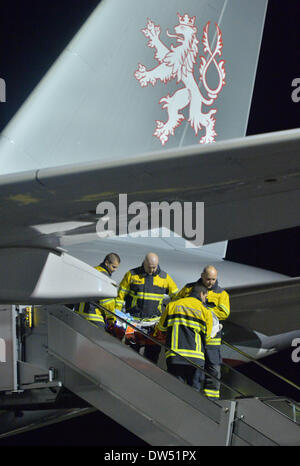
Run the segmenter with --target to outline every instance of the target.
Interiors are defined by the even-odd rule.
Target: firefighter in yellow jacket
[[[133,324],[138,323],[144,332],[150,334],[160,317],[162,312],[162,306],[165,295],[169,295],[171,298],[178,293],[178,287],[169,275],[160,268],[158,255],[154,253],[148,253],[145,258],[141,266],[130,270],[126,273],[120,284],[118,295],[116,299],[116,311],[121,311],[125,302],[125,311],[133,318]],[[156,363],[159,357],[160,349],[160,345],[146,345],[144,354],[147,358]],[[137,343],[131,346],[138,352],[142,346]]]
[[[200,278],[196,283],[203,284],[208,290],[208,294],[206,304],[220,321],[227,319],[230,313],[229,294],[218,285],[218,272],[214,266],[209,265],[204,268]],[[221,353],[221,330],[212,338],[206,337],[205,368],[208,373],[216,378],[205,376],[204,394],[209,397],[214,398],[218,398],[220,393],[220,384],[217,379],[221,379],[221,364],[222,360]],[[189,283],[177,294],[176,299],[189,296],[189,295],[195,282]]]
[[[204,380],[204,376],[201,370],[205,364],[205,339],[211,335],[213,324],[213,319],[212,314],[205,304],[207,293],[207,289],[202,285],[196,283],[190,292],[189,296],[175,301],[171,301],[167,306],[156,327],[155,335],[161,340],[161,334],[166,332],[167,336],[166,341],[166,359],[168,371],[200,392]],[[192,363],[196,364],[200,369],[195,366]]]
[[[104,312],[102,309],[98,308],[93,304],[89,302],[82,302],[76,307],[75,305],[75,312],[82,316],[96,325],[102,327],[109,326],[113,324],[116,319],[115,315],[109,312]],[[116,271],[120,264],[120,257],[115,253],[109,253],[100,265],[94,268],[100,272],[101,272],[110,277],[111,277],[112,273]],[[108,298],[99,300],[99,304],[106,308],[110,311],[114,313],[115,307],[115,298]]]

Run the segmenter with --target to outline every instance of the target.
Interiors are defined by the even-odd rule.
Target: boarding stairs
[[[61,384],[89,406],[99,410],[151,445],[157,446],[262,445],[268,446],[285,445],[300,445],[300,414],[299,405],[294,401],[277,396],[230,368],[226,368],[227,376],[222,379],[222,397],[218,400],[211,400],[178,380],[164,370],[161,365],[155,365],[103,329],[95,326],[63,305],[53,305],[40,308],[39,313],[44,316],[44,326],[47,330],[43,344],[54,368],[54,378],[51,382]]]

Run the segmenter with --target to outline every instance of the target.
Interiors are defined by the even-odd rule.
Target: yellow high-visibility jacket
[[[125,306],[126,312],[130,313],[135,320],[157,320],[161,313],[162,302],[166,294],[172,297],[178,292],[178,287],[169,275],[158,267],[156,272],[152,275],[147,274],[142,266],[130,270],[126,273],[120,284],[118,295],[116,299],[116,310],[121,310],[125,301]]]
[[[204,350],[203,339],[210,336],[213,324],[212,312],[196,297],[192,296],[169,302],[156,327],[154,337],[157,331],[162,332],[167,332],[166,345],[170,349],[166,351],[166,358],[171,358],[171,363],[182,364],[189,364],[182,356],[191,359],[192,362],[203,365],[204,359]],[[178,356],[172,351],[176,351],[180,356]]]
[[[110,324],[114,323],[116,319],[115,315],[98,308],[88,302],[82,302],[77,309],[75,307],[75,312],[84,317],[88,320],[96,324],[105,326],[105,323]],[[97,302],[104,307],[114,313],[115,307],[115,298],[109,298],[105,299],[102,299]],[[108,271],[103,262],[100,266],[93,267],[100,272],[101,272],[110,277],[112,275]]]
[[[227,319],[230,314],[230,305],[229,296],[227,292],[218,285],[218,281],[217,280],[212,289],[209,289],[206,304],[219,320],[223,320]],[[214,338],[206,338],[206,346],[209,350],[220,346],[221,342],[221,332],[218,332]],[[189,296],[191,292],[192,288],[197,282],[193,282],[185,285],[180,291],[173,299],[178,299]],[[202,284],[201,278],[198,283]]]

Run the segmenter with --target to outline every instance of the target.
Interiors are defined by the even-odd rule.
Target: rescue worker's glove
[[[152,333],[153,338],[154,338],[160,342],[161,344],[165,344],[166,340],[166,332],[163,332],[158,329],[156,325]]]

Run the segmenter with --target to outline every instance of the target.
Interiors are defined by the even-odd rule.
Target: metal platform
[[[8,410],[2,417],[0,437],[26,428],[26,418],[19,424],[9,416],[9,409],[25,409],[35,404],[41,414],[41,407],[49,409],[52,396],[53,412],[44,412],[43,423],[55,422],[55,414],[60,421],[73,414],[78,415],[94,407],[113,419],[149,444],[158,446],[243,445],[300,445],[299,406],[291,400],[278,397],[233,370],[229,378],[227,367],[222,382],[222,399],[213,401],[186,385],[109,334],[105,330],[95,326],[64,306],[54,305],[37,309],[34,316],[34,326],[26,333],[27,341],[25,361],[17,361],[19,369],[14,371],[19,379],[11,381],[11,390],[2,391],[0,398],[0,409]],[[74,409],[57,410],[59,393],[63,387],[74,395]],[[38,418],[31,413],[32,425],[38,425]],[[82,400],[82,407],[76,406],[77,400]],[[15,355],[21,352],[16,350],[11,353]]]

